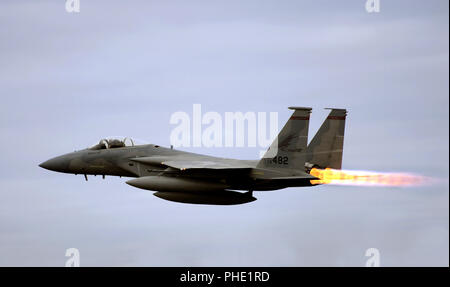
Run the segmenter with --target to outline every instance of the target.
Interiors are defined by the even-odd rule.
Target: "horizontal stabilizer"
[[[301,180],[305,179],[312,180],[319,180],[321,179],[314,176],[308,174],[307,176],[295,176],[279,177],[275,177],[270,179],[273,180]]]
[[[318,179],[314,176],[302,171],[295,171],[295,173],[289,173],[286,171],[273,170],[267,169],[263,169],[255,168],[252,172],[251,176],[255,179],[273,180],[294,179],[305,179],[314,180]]]

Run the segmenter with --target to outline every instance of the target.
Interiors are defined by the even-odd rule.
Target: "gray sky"
[[[81,14],[66,14],[63,1],[32,1],[4,0],[0,2],[0,127],[3,164],[0,168],[0,266],[64,266],[66,248],[75,247],[81,251],[81,265],[196,266],[365,266],[365,249],[375,247],[381,251],[381,264],[385,266],[449,266],[449,196],[448,192],[449,154],[449,5],[448,1],[381,1],[381,13],[365,13],[365,0],[339,1],[151,1],[81,1]],[[108,135],[125,135],[168,146],[171,128],[170,115],[178,110],[192,114],[193,103],[200,103],[204,112],[278,111],[280,128],[290,115],[289,105],[313,106],[310,134],[314,134],[326,115],[325,106],[348,108],[343,167],[347,169],[411,172],[442,179],[437,185],[412,188],[375,188],[324,186],[256,193],[257,201],[244,205],[227,207],[186,205],[164,201],[153,196],[152,192],[135,189],[125,184],[125,179],[91,177],[88,183],[80,176],[52,173],[36,166],[51,157],[85,147]],[[257,159],[259,148],[182,148],[189,151],[243,159]]]

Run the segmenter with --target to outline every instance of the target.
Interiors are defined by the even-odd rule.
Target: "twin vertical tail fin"
[[[309,123],[310,114],[312,109],[307,107],[290,107],[288,108],[294,110],[294,112],[283,128],[256,167],[261,168],[270,168],[268,169],[276,168],[291,169],[295,170],[299,169],[303,171],[305,170],[305,151],[307,147]]]
[[[308,146],[308,140],[309,118],[312,109],[301,107],[288,107],[294,110],[294,112],[265,154],[258,164],[256,168],[271,169],[282,169],[291,170],[297,172],[308,172],[312,167],[325,168],[341,169],[342,165],[343,148],[345,127],[345,123],[347,112],[345,109],[337,109],[333,108]]]
[[[345,127],[345,123],[347,112],[345,109],[336,109],[332,108],[328,116],[306,149],[306,161],[305,166],[309,169],[313,167],[326,168],[341,169],[342,165],[343,148]]]

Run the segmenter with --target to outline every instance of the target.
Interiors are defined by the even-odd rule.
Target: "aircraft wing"
[[[145,164],[154,165],[163,165],[181,170],[190,169],[251,169],[252,166],[241,162],[237,160],[230,160],[224,159],[212,160],[199,158],[199,159],[170,158],[166,157],[155,156],[153,157],[145,157],[130,159],[133,161]]]
[[[255,179],[289,183],[292,184],[300,183],[311,180],[318,180],[320,179],[305,172],[300,172],[296,171],[295,174],[287,173],[289,171],[255,168],[254,162],[210,157],[206,156],[202,157],[191,157],[181,156],[177,157],[159,156],[151,156],[149,157],[144,157],[132,158],[130,160],[147,165],[165,166],[180,170],[189,170],[193,171],[202,169],[205,170],[209,170],[212,172],[232,172],[247,171],[251,172],[251,177]]]
[[[208,161],[184,160],[176,160],[174,161],[164,161],[163,164],[168,166],[171,167],[179,169],[212,169],[248,169],[252,167],[246,165],[235,163],[220,162]]]

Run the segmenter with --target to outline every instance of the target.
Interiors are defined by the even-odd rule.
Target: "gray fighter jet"
[[[104,139],[92,147],[53,158],[40,164],[40,167],[53,171],[84,175],[87,181],[87,175],[104,175],[133,177],[125,183],[138,188],[155,191],[154,195],[165,200],[185,203],[225,205],[240,204],[254,201],[253,191],[275,190],[289,187],[312,186],[311,180],[319,180],[308,172],[313,168],[341,169],[346,114],[346,110],[333,108],[308,146],[308,131],[311,108],[299,107],[290,107],[294,112],[261,160],[241,160],[222,158],[186,152],[151,144],[143,145],[135,145],[131,139]]]

